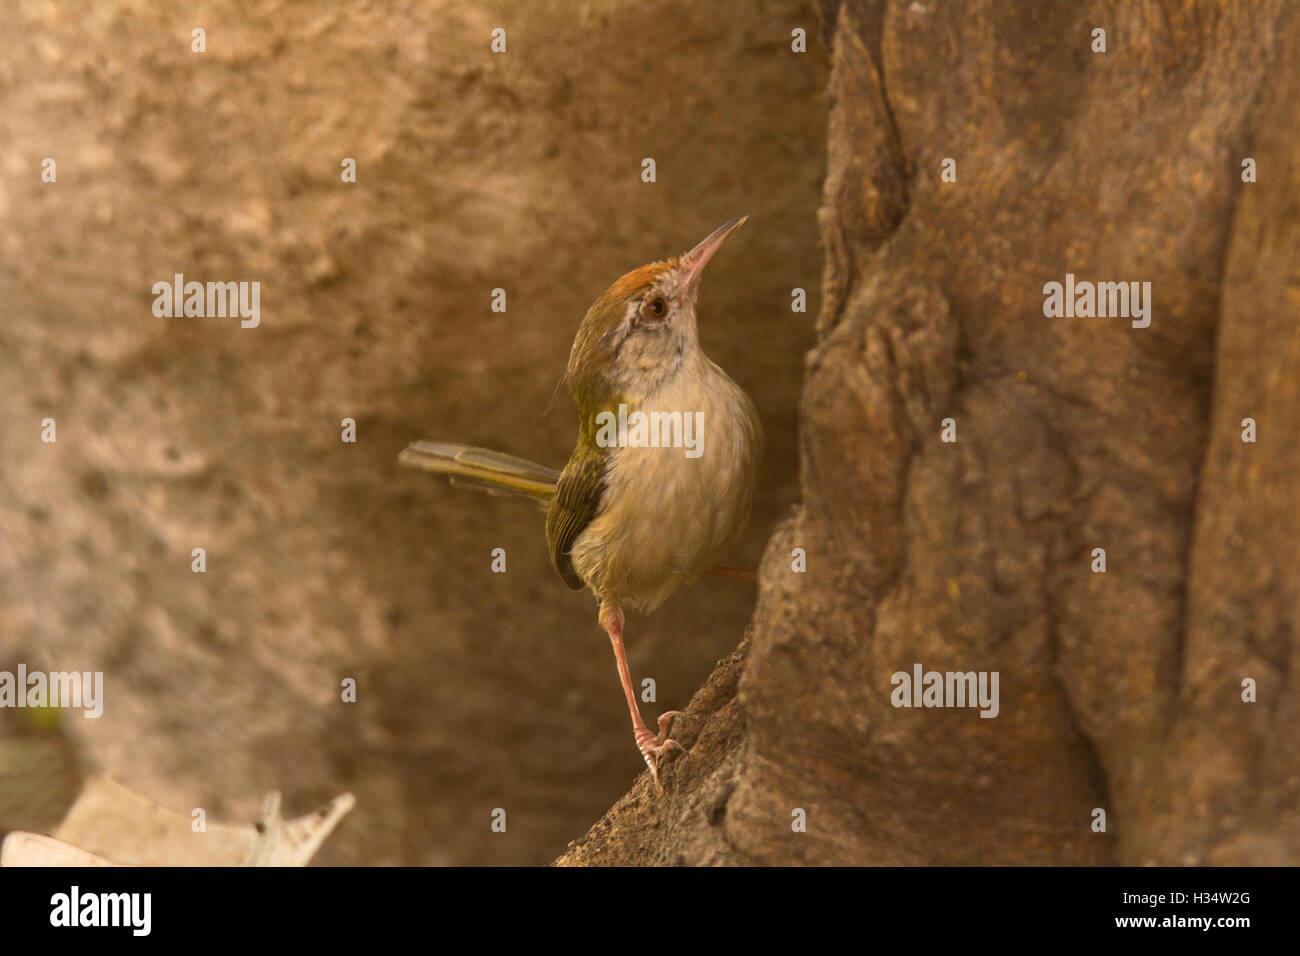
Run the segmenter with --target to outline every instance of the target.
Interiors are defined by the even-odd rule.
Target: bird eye
[[[647,307],[649,314],[656,318],[661,318],[666,314],[667,308],[666,303],[663,297],[656,297],[650,301]]]

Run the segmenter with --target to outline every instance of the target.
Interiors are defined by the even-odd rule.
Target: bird
[[[724,224],[684,254],[650,263],[623,274],[592,304],[578,326],[564,376],[578,409],[579,427],[575,448],[562,471],[490,449],[438,441],[413,441],[398,455],[400,464],[448,476],[453,484],[530,498],[546,509],[545,527],[552,564],[571,590],[590,589],[598,603],[597,620],[610,640],[633,725],[635,744],[659,788],[659,759],[682,746],[669,733],[678,710],[660,714],[653,732],[640,715],[624,645],[625,608],[648,613],[707,571],[747,578],[754,572],[717,566],[747,524],[764,450],[764,433],[758,412],[748,393],[702,351],[698,336],[696,304],[703,270],[725,242],[749,217],[739,217]]]

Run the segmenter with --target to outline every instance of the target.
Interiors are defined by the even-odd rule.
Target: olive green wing
[[[561,475],[547,513],[546,530],[553,564],[571,590],[581,589],[585,583],[574,569],[570,552],[575,541],[598,513],[605,488],[607,460],[603,454],[572,458]]]

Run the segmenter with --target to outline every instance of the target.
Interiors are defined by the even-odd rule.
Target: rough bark
[[[823,304],[800,407],[803,504],[768,544],[751,635],[697,696],[682,726],[692,754],[668,761],[662,794],[642,780],[560,863],[1182,864],[1300,862],[1299,523],[1297,516],[1300,197],[1300,11],[1285,3],[865,3],[824,4],[833,50],[827,174],[821,220],[826,256]],[[925,668],[1000,672],[1001,714],[985,721],[970,710],[893,708],[891,673]],[[1069,273],[1090,281],[1151,281],[1152,325],[1140,330],[1121,318],[1045,318],[1042,286]],[[1092,28],[1107,29],[1108,53],[1089,52]],[[1242,183],[1241,160],[1255,158],[1259,182]],[[956,158],[957,183],[940,182],[943,158]],[[940,420],[956,419],[957,442],[941,442]],[[1258,682],[1258,703],[1242,702],[1243,678]],[[792,572],[793,548],[807,549],[807,573]],[[791,832],[793,809],[807,810],[807,833]],[[1245,417],[1258,422],[1258,443],[1242,442]],[[1092,549],[1106,549],[1107,572],[1092,572]],[[1107,810],[1107,832],[1093,832],[1093,808]]]

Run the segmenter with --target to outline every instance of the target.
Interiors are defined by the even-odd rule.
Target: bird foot
[[[654,781],[658,786],[659,782],[657,763],[659,757],[671,750],[688,751],[675,740],[667,736],[672,719],[680,715],[680,711],[668,711],[658,717],[659,734],[655,734],[643,725],[636,728],[634,732],[637,745],[652,775]]]

